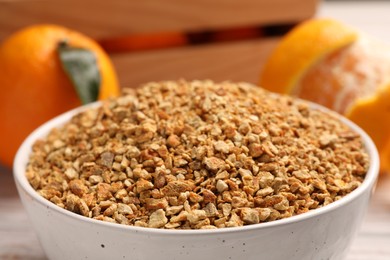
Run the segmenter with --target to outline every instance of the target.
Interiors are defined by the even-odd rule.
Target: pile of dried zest
[[[63,208],[91,218],[128,225],[157,228],[178,229],[205,229],[241,226],[285,218],[327,205],[349,193],[361,184],[368,168],[369,162],[359,136],[331,115],[311,109],[306,104],[288,97],[277,96],[249,84],[227,82],[216,84],[210,81],[149,83],[136,90],[126,90],[122,97],[105,103],[100,108],[88,110],[75,116],[69,123],[58,129],[53,129],[46,139],[36,141],[27,169],[28,180],[40,195]]]

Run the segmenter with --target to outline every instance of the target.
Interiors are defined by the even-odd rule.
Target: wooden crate
[[[39,23],[51,23],[60,24],[77,30],[98,40],[105,40],[128,35],[178,31],[183,32],[209,30],[223,30],[227,28],[254,27],[283,24],[294,24],[314,15],[317,4],[317,0],[186,0],[113,0],[109,1],[101,0],[16,0],[0,0],[0,41],[15,31],[27,25]],[[187,79],[212,79],[217,81],[228,80],[245,81],[257,83],[261,68],[268,54],[279,38],[260,37],[255,39],[209,44],[185,46],[174,48],[132,52],[110,53],[117,71],[122,86],[136,86],[144,82],[154,80],[186,78]]]

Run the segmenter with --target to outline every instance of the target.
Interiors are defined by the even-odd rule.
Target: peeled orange
[[[95,41],[80,33],[57,25],[44,24],[27,27],[13,34],[0,45],[0,84],[1,88],[0,101],[0,163],[10,166],[18,147],[26,136],[42,123],[59,114],[82,104],[80,97],[87,95],[93,90],[91,102],[95,98],[102,99],[120,94],[116,73],[109,57]],[[85,64],[78,64],[77,60],[82,54],[93,63],[96,69],[92,69],[92,77],[97,76],[97,80],[93,82],[94,86],[89,89],[83,89],[86,81],[78,75],[72,78],[71,76],[85,68]],[[61,57],[60,48],[64,48],[65,56],[68,60],[64,61]],[[77,51],[75,55],[73,50]]]
[[[316,63],[330,53],[343,47],[348,45],[357,40],[357,33],[352,29],[334,20],[328,19],[318,19],[314,20],[310,20],[301,24],[286,35],[271,54],[264,67],[260,84],[265,87],[269,86],[273,91],[281,93],[291,92],[304,73]]]
[[[299,25],[286,35],[270,55],[261,74],[260,82],[261,86],[275,92],[286,93],[321,104],[344,115],[362,127],[373,139],[381,155],[381,168],[385,171],[390,171],[390,47],[372,39],[358,31],[332,19],[311,19]]]

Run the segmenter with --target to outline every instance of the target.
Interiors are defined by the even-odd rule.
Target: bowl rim
[[[46,136],[51,129],[61,126],[72,118],[72,116],[87,109],[101,106],[102,102],[98,101],[68,111],[46,122],[33,131],[23,142],[19,148],[15,157],[13,167],[14,180],[18,187],[19,196],[22,196],[21,192],[23,191],[34,200],[46,208],[73,219],[91,224],[123,231],[161,235],[202,235],[206,234],[210,235],[223,234],[235,232],[241,232],[253,230],[262,230],[276,226],[281,226],[303,221],[309,219],[319,217],[325,213],[333,211],[343,206],[352,202],[366,192],[370,192],[376,182],[379,175],[379,154],[372,140],[366,132],[350,120],[335,112],[318,104],[304,100],[300,100],[310,105],[311,108],[319,110],[337,117],[344,124],[360,135],[370,160],[370,165],[364,180],[360,186],[345,196],[340,199],[320,208],[314,209],[299,215],[273,221],[237,227],[229,227],[213,229],[188,229],[183,230],[179,229],[164,229],[132,226],[98,220],[80,215],[62,208],[39,195],[32,187],[29,183],[25,174],[25,170],[31,151],[32,144],[38,139]]]

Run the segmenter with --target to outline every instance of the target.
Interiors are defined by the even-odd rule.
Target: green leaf
[[[96,55],[92,51],[82,48],[68,46],[67,42],[60,42],[57,49],[62,66],[67,75],[73,84],[83,105],[97,100],[101,83],[101,77],[100,72],[98,67]]]

